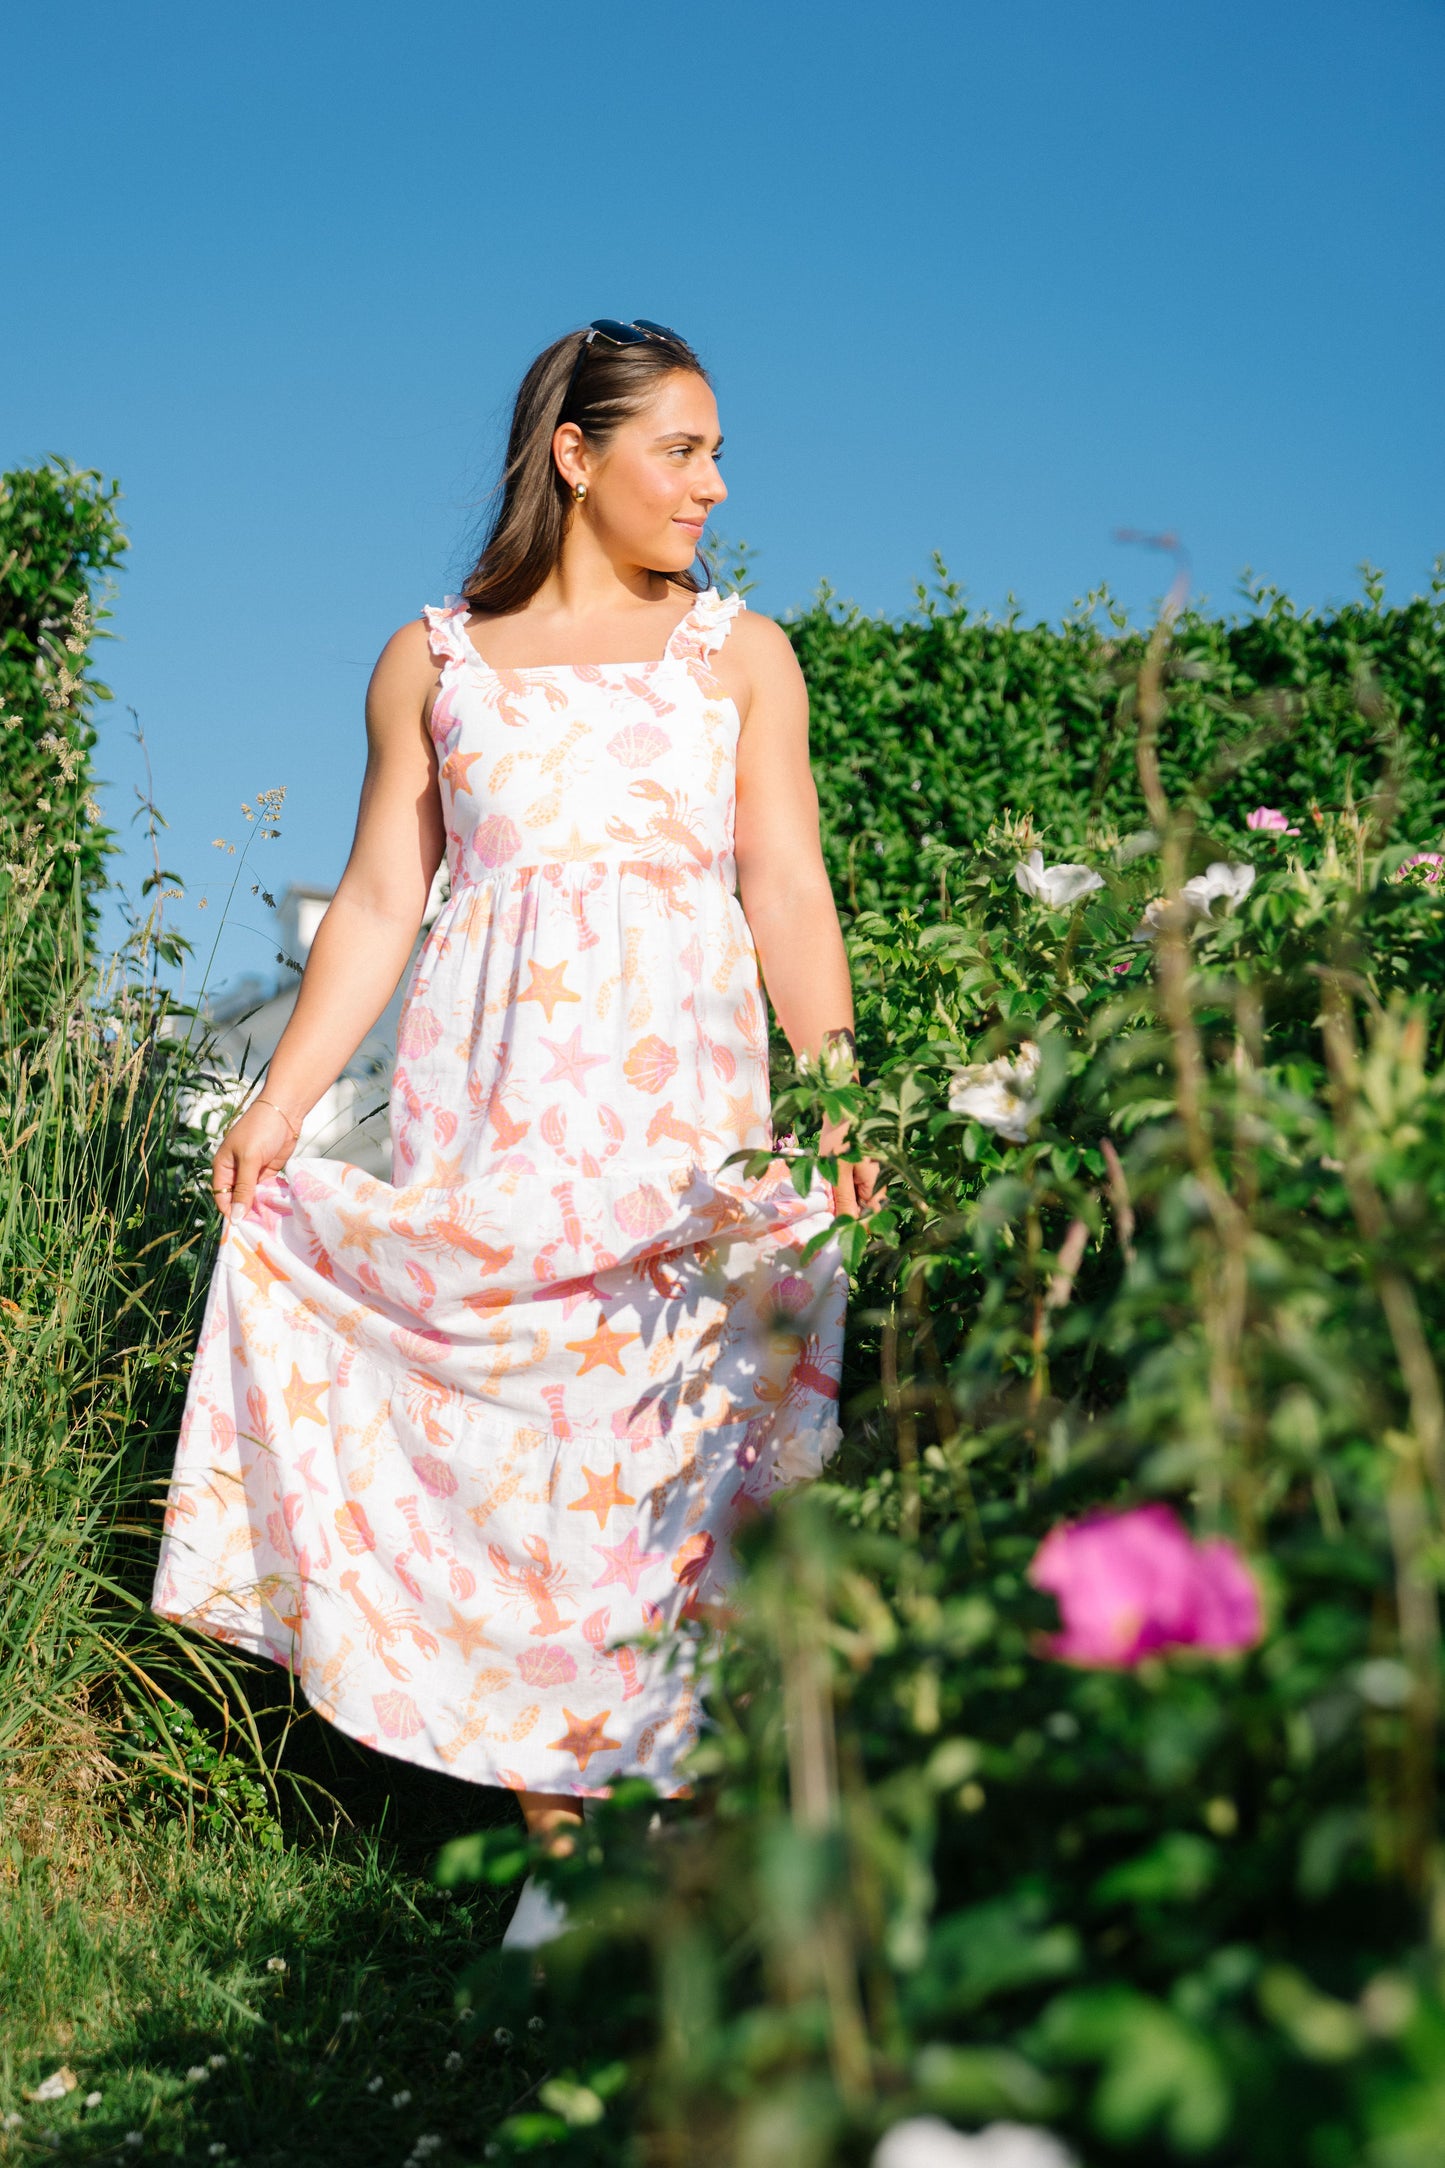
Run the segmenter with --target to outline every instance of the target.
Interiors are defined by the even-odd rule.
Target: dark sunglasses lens
[[[624,346],[645,343],[646,334],[635,325],[614,319],[599,319],[592,322],[588,328],[613,343]]]
[[[645,319],[636,319],[636,327],[640,330],[681,346],[686,344],[680,333],[670,327]]]

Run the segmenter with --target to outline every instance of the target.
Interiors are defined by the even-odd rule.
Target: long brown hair
[[[488,526],[478,559],[460,592],[474,611],[498,615],[522,609],[556,566],[573,507],[572,494],[555,465],[551,440],[561,422],[574,422],[593,451],[602,451],[621,423],[642,411],[662,377],[681,369],[711,382],[696,353],[681,340],[620,347],[596,337],[578,360],[586,331],[569,333],[542,351],[525,373],[514,406],[497,506]],[[690,571],[667,575],[683,587],[698,593],[709,582]]]

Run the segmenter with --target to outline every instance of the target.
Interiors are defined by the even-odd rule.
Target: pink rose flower
[[[1290,825],[1286,814],[1278,809],[1258,807],[1246,816],[1246,825],[1249,830],[1295,835],[1301,832],[1297,826]]]
[[[1262,1610],[1256,1581],[1234,1545],[1219,1537],[1196,1544],[1171,1507],[1153,1503],[1119,1512],[1101,1512],[1051,1530],[1033,1559],[1028,1578],[1057,1599],[1063,1630],[1045,1641],[1046,1653],[1059,1660],[1092,1667],[1132,1668],[1150,1654],[1188,1645],[1221,1654],[1253,1646],[1262,1633]]]

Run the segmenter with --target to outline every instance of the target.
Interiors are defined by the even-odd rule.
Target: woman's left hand
[[[886,1187],[879,1187],[880,1164],[874,1159],[864,1159],[850,1163],[840,1159],[835,1194],[836,1213],[865,1218],[886,1201]],[[842,1154],[847,1148],[849,1123],[826,1124],[820,1133],[819,1152],[825,1155]]]

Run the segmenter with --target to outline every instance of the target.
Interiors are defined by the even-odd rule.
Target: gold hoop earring
[[[575,501],[579,504],[585,501],[587,494],[587,484],[578,482],[574,487],[573,492]]]

